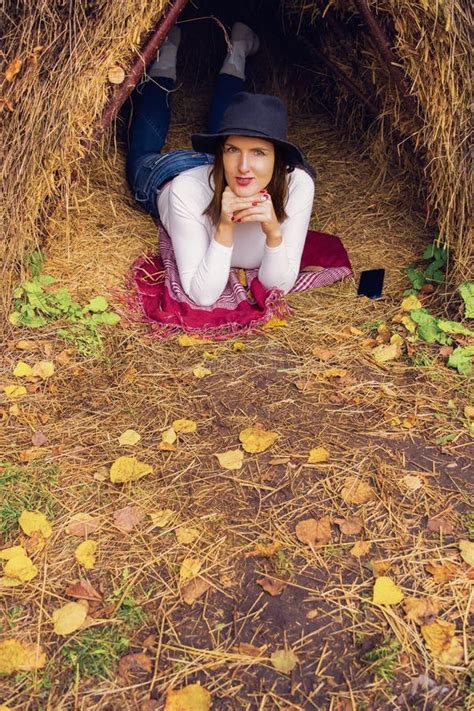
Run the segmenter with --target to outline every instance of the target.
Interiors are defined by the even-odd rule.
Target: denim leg
[[[166,140],[170,122],[171,115],[169,103],[169,91],[174,88],[174,80],[167,78],[159,77],[149,79],[138,86],[132,94],[132,119],[129,134],[129,148],[127,158],[127,173],[129,180],[133,181],[138,161],[143,154],[160,153]]]
[[[223,114],[234,95],[244,90],[244,80],[238,77],[224,73],[218,75],[216,89],[212,100],[208,123],[208,133],[216,133],[218,129]]]

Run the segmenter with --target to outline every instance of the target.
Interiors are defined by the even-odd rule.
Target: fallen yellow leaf
[[[181,564],[180,569],[180,580],[187,580],[196,576],[201,571],[202,564],[200,560],[195,558],[185,558]]]
[[[11,400],[21,399],[27,394],[27,390],[24,386],[16,385],[7,385],[3,386],[3,390],[7,398]]]
[[[0,587],[8,588],[15,587],[22,585],[22,581],[17,578],[13,578],[8,576],[1,576],[0,579]]]
[[[243,342],[239,341],[235,341],[232,345],[232,349],[237,352],[244,350],[245,346]]]
[[[361,557],[369,553],[369,552],[373,544],[369,541],[364,541],[356,541],[350,551],[350,554],[356,557]]]
[[[409,295],[402,301],[401,308],[404,311],[410,311],[422,308],[422,305],[419,299],[414,295]]]
[[[83,566],[86,570],[90,570],[94,567],[96,560],[95,556],[97,549],[97,542],[93,540],[89,539],[79,544],[75,550],[75,558],[78,564]]]
[[[42,379],[46,379],[50,377],[54,374],[55,368],[53,361],[40,361],[34,365],[32,370],[32,374],[34,377],[38,377]]]
[[[207,376],[212,374],[212,371],[201,364],[200,364],[193,369],[193,374],[196,378],[201,379]]]
[[[382,344],[373,349],[371,353],[375,361],[380,363],[384,363],[390,361],[395,360],[399,358],[401,354],[401,349],[399,344],[395,342],[395,343],[386,344]]]
[[[184,334],[178,338],[178,342],[180,346],[184,347],[188,347],[196,345],[202,345],[204,340]]]
[[[20,409],[18,405],[16,404],[14,404],[10,406],[9,411],[12,416],[17,417],[20,415]]]
[[[407,475],[402,478],[402,481],[408,490],[415,491],[422,487],[423,483],[421,478],[417,475]]]
[[[164,711],[209,711],[211,707],[211,694],[199,684],[191,684],[178,690],[169,689],[167,693]]]
[[[466,540],[460,540],[458,544],[460,550],[460,554],[464,561],[469,565],[474,567],[474,542]]]
[[[375,497],[375,493],[371,486],[359,478],[351,476],[345,480],[345,485],[342,490],[341,495],[346,504],[364,504],[371,500]]]
[[[80,629],[86,619],[88,611],[88,603],[84,600],[80,600],[77,602],[70,602],[66,604],[52,613],[52,617],[55,633],[61,636],[66,636]]]
[[[49,538],[52,534],[52,529],[51,525],[47,520],[44,514],[40,512],[24,510],[19,517],[18,522],[24,533],[28,536],[32,536],[35,532],[39,532],[45,538]]]
[[[13,375],[16,377],[30,377],[33,373],[31,366],[26,363],[20,360],[16,365],[13,371]]]
[[[292,650],[288,649],[279,650],[271,654],[271,662],[276,670],[282,673],[289,674],[295,667],[299,660],[296,654]]]
[[[376,578],[373,590],[373,603],[381,605],[394,605],[399,603],[404,599],[404,595],[402,591],[394,582],[391,578],[384,576]]]
[[[123,456],[117,459],[112,465],[110,471],[110,480],[114,483],[122,483],[131,481],[135,481],[146,475],[150,474],[154,471],[150,465],[140,462],[135,457]]]
[[[459,641],[455,636],[455,624],[439,619],[430,624],[421,626],[420,630],[428,648],[434,657],[439,660],[442,664],[455,665],[459,664],[463,659],[463,648]]]
[[[400,346],[401,347],[404,343],[404,339],[398,333],[394,333],[391,337],[389,342],[393,345],[395,344]]]
[[[38,573],[38,569],[36,565],[34,565],[30,558],[25,555],[16,555],[5,562],[4,572],[7,577],[16,579],[22,582],[27,582],[33,579]]]
[[[281,319],[274,316],[272,316],[262,327],[262,329],[266,331],[274,328],[287,326],[288,321],[285,319]]]
[[[310,450],[307,463],[310,464],[314,464],[326,462],[329,460],[329,451],[323,447],[319,446]]]
[[[279,437],[278,433],[253,427],[249,427],[241,431],[239,435],[239,439],[242,443],[243,448],[246,452],[253,453],[261,453],[270,447]]]
[[[177,436],[176,432],[173,427],[171,427],[162,432],[162,442],[166,443],[167,444],[173,444],[177,441]]]
[[[416,330],[416,324],[409,315],[405,315],[401,317],[401,322],[408,331],[413,334]]]
[[[234,450],[230,450],[222,453],[218,453],[215,455],[218,459],[220,466],[225,469],[232,470],[236,470],[241,469],[243,463],[244,453],[239,448]]]
[[[174,443],[170,443],[162,441],[158,444],[158,448],[162,451],[176,451],[176,444]]]
[[[44,667],[46,662],[46,656],[39,645],[26,643],[13,639],[6,639],[0,642],[0,675],[6,675],[20,671],[30,671]]]
[[[152,521],[154,527],[162,528],[166,526],[174,518],[175,514],[174,510],[168,509],[163,509],[155,512],[150,513],[149,515]]]
[[[182,526],[177,528],[175,532],[178,543],[183,544],[190,544],[199,537],[199,532],[197,529],[189,527]]]
[[[139,442],[141,438],[141,436],[139,433],[132,429],[127,429],[120,435],[119,440],[119,444],[123,446],[133,446]]]
[[[22,546],[14,546],[4,549],[0,550],[0,559],[5,560],[9,560],[15,557],[20,556],[26,556],[27,554],[25,548]]]
[[[172,422],[172,427],[176,433],[192,433],[196,431],[197,425],[195,421],[190,419],[177,419]]]

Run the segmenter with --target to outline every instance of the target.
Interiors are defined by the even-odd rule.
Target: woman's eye
[[[228,146],[225,148],[225,152],[230,153],[236,152],[238,150],[234,147],[232,146]]]
[[[264,154],[263,151],[259,150],[255,150],[254,153],[255,155],[260,157],[265,155]]]

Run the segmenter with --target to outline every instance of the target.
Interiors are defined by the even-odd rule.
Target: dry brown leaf
[[[325,371],[321,373],[321,377],[325,379],[343,378],[347,376],[348,372],[346,369],[330,368]]]
[[[439,608],[437,601],[432,598],[422,598],[410,597],[405,599],[403,603],[407,618],[414,621],[419,625],[428,625],[434,622],[438,616]]]
[[[70,518],[65,530],[67,534],[85,538],[96,531],[97,531],[100,525],[100,520],[98,517],[94,517],[87,513],[77,513]]]
[[[269,544],[256,543],[254,550],[247,554],[248,557],[270,557],[278,552],[281,548],[281,544],[278,542],[274,542]]]
[[[192,606],[197,599],[210,589],[211,585],[204,578],[197,576],[183,585],[181,589],[181,594],[184,602],[189,605]]]
[[[143,653],[132,653],[124,656],[120,658],[118,666],[118,675],[126,679],[131,677],[147,675],[152,672],[152,658]]]
[[[391,569],[392,565],[392,561],[382,560],[373,560],[369,562],[375,578],[376,577],[382,576]]]
[[[454,533],[454,526],[452,522],[444,515],[440,514],[429,518],[427,523],[427,527],[429,531],[442,533],[444,535],[449,535]]]
[[[251,643],[240,642],[237,648],[239,654],[246,656],[254,657],[258,657],[262,656],[264,651],[264,647],[257,647]]]
[[[85,580],[81,580],[77,583],[72,584],[66,588],[65,593],[71,597],[91,601],[101,601],[103,597],[100,592],[95,589],[89,581]]]
[[[401,480],[407,489],[411,491],[415,491],[422,487],[423,483],[422,479],[417,475],[406,475]]]
[[[265,592],[269,593],[272,596],[279,596],[287,586],[286,582],[278,580],[265,576],[256,580],[257,584],[261,586]]]
[[[31,439],[32,443],[35,447],[40,447],[46,444],[47,444],[48,440],[45,434],[41,431],[35,431],[32,435]]]
[[[428,572],[432,575],[435,582],[442,584],[452,581],[456,577],[459,572],[459,567],[454,563],[450,561],[446,561],[446,562],[439,564],[431,562],[425,566],[427,572]]]
[[[325,545],[332,539],[331,524],[330,519],[327,515],[318,520],[313,518],[312,518],[301,521],[296,525],[295,532],[299,541],[310,546],[317,544]]]
[[[128,533],[138,526],[145,518],[146,516],[145,512],[139,506],[131,505],[118,510],[113,513],[114,523],[117,528],[123,532]]]
[[[17,57],[9,63],[5,71],[5,77],[8,82],[11,82],[14,78],[20,71],[23,63],[21,59]]]
[[[371,486],[357,477],[352,476],[345,479],[345,484],[341,492],[341,495],[346,504],[363,504],[374,499],[375,493]]]
[[[317,358],[322,361],[326,361],[330,359],[335,355],[335,351],[333,350],[317,346],[312,349],[312,354]]]
[[[349,517],[345,518],[338,518],[334,519],[334,523],[338,525],[342,533],[346,535],[355,535],[359,534],[363,527],[363,520],[359,517]]]

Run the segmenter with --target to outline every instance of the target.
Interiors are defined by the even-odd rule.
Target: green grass
[[[401,649],[400,645],[396,640],[392,640],[385,638],[382,644],[365,653],[361,658],[364,663],[370,665],[370,670],[374,675],[375,679],[381,679],[385,681],[389,681],[393,679],[396,667],[398,663],[398,656]]]
[[[114,675],[118,661],[122,655],[130,647],[130,641],[124,632],[122,625],[109,625],[105,627],[90,628],[81,633],[73,640],[66,644],[61,653],[63,657],[69,665],[82,676],[97,678],[109,678]]]
[[[7,534],[17,527],[18,518],[23,510],[38,510],[45,514],[48,519],[54,518],[58,506],[49,489],[57,484],[57,479],[59,471],[59,466],[55,464],[46,464],[36,462],[24,467],[7,462],[0,462],[0,533]]]

